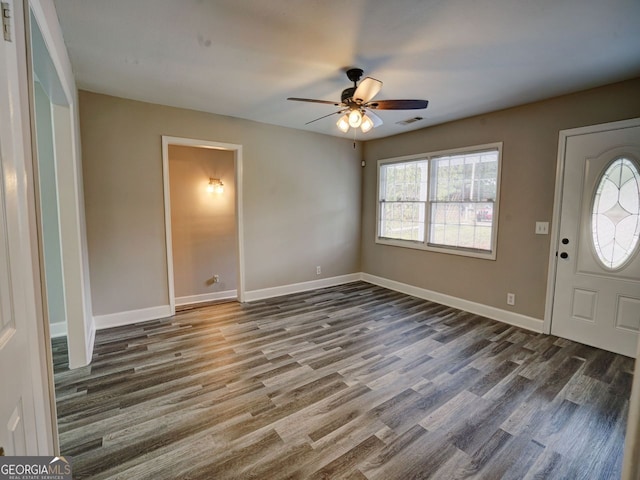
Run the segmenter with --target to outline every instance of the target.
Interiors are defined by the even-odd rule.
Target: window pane
[[[498,151],[477,152],[458,155],[434,157],[431,165],[432,182],[431,201],[450,201],[483,202],[495,201],[497,190]]]
[[[431,160],[431,214],[429,242],[435,245],[488,251],[492,251],[493,213],[493,206],[497,196],[498,150],[492,150],[436,157]]]
[[[426,201],[427,189],[427,160],[419,160],[415,161],[383,165],[380,167],[380,195],[380,201]]]
[[[436,245],[491,251],[493,216],[493,203],[460,203],[433,203],[431,210],[430,234],[429,243]]]
[[[428,164],[426,159],[406,162],[389,164],[380,166],[380,216],[379,235],[384,238],[419,241],[424,241],[426,202],[427,196]]]
[[[381,202],[380,210],[380,237],[405,240],[424,241],[425,219],[425,203],[421,202]]]

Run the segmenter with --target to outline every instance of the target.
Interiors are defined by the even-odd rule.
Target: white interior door
[[[586,131],[582,129],[566,136],[563,183],[556,277],[551,329],[553,334],[634,358],[640,329],[640,245],[638,238],[640,231],[640,119],[593,127]]]
[[[36,382],[40,375],[39,350],[34,349],[35,317],[33,310],[33,282],[29,235],[28,206],[26,200],[25,156],[23,138],[21,108],[18,86],[18,60],[14,24],[14,0],[3,1],[3,7],[7,6],[10,25],[13,38],[9,41],[0,37],[0,446],[7,455],[46,454],[39,448],[38,435],[46,435],[47,426],[41,423],[42,401],[35,396]]]

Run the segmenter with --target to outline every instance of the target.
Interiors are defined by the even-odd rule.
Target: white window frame
[[[375,243],[385,245],[429,251],[492,260],[496,260],[498,231],[502,157],[502,142],[492,143],[404,156],[377,160],[376,189],[376,234]],[[431,213],[431,160],[436,157],[451,155],[478,152],[487,150],[497,150],[498,156],[498,164],[496,180],[496,197],[493,204],[493,215],[491,239],[492,251],[484,251],[459,247],[452,247],[429,244],[430,233]],[[428,163],[427,171],[429,175],[427,197],[425,209],[425,224],[424,241],[391,239],[380,236],[380,223],[381,166],[397,163],[402,163],[426,159]]]

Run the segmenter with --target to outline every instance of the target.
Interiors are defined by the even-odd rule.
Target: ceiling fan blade
[[[426,100],[378,100],[380,101],[371,102],[365,105],[365,107],[373,109],[390,110],[400,110],[419,109],[423,109],[427,108],[429,102]]]
[[[311,121],[305,123],[305,125],[312,123],[330,116],[337,114],[341,114],[345,112],[347,110],[338,110],[340,111],[333,112],[329,114],[322,116]]]
[[[312,99],[303,98],[289,97],[287,100],[303,102],[309,102],[314,103],[327,104],[337,106],[341,106],[341,103],[331,101]]]
[[[354,100],[359,101],[363,103],[369,102],[379,92],[383,85],[381,81],[374,79],[370,77],[365,77],[360,83],[353,95]]]
[[[365,115],[369,118],[370,118],[373,124],[373,128],[375,128],[383,124],[383,122],[381,118],[372,112],[372,111],[369,110],[365,112]]]

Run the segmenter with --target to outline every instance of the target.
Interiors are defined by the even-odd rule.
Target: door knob
[[[563,252],[560,255],[560,257],[563,259],[567,259],[569,255],[567,254],[569,253]]]
[[[567,238],[563,238],[561,242],[563,242],[561,243],[565,245],[569,244],[569,239]]]

